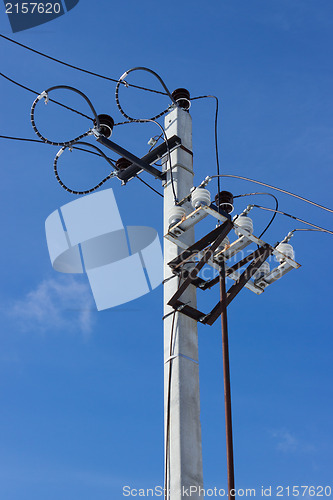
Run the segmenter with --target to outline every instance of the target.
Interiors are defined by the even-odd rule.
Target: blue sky
[[[163,484],[163,412],[162,287],[127,305],[97,313],[85,277],[58,275],[50,265],[43,226],[48,214],[74,198],[59,187],[53,175],[53,159],[58,147],[1,140],[1,207],[2,213],[0,375],[0,497],[6,500],[73,500],[122,498],[122,486],[149,487]],[[128,0],[120,2],[82,0],[66,15],[47,24],[13,35],[3,9],[0,15],[0,27],[3,34],[68,62],[116,78],[133,66],[148,66],[160,73],[170,88],[187,87],[193,95],[214,94],[220,98],[219,141],[222,172],[252,177],[285,188],[328,206],[332,205],[332,86],[333,6],[326,0],[261,0],[157,2]],[[329,234],[298,232],[292,240],[301,270],[293,271],[259,297],[244,289],[229,309],[230,346],[236,475],[237,487],[260,489],[261,485],[332,485],[333,432],[332,423],[332,339],[330,261],[333,240]],[[226,487],[225,441],[220,327],[218,322],[212,327],[199,326],[201,406],[205,487]],[[1,72],[38,91],[57,84],[76,86],[90,97],[98,112],[111,114],[117,121],[121,119],[114,102],[114,84],[69,69],[1,40]],[[135,180],[123,187],[115,180],[104,187],[113,187],[124,224],[153,226],[162,237],[162,199]],[[201,101],[192,104],[195,183],[215,172],[214,147],[214,101]],[[1,78],[1,135],[35,138],[28,116],[34,96]],[[64,179],[79,188],[89,187],[109,170],[104,161],[76,152],[63,158]],[[87,120],[49,106],[38,109],[39,126],[50,137],[66,139],[87,128]],[[121,98],[128,113],[142,118],[158,112],[168,104],[167,98],[122,88]],[[146,152],[148,139],[159,131],[152,124],[116,127],[113,139],[139,156]],[[327,228],[333,227],[331,214],[280,194],[280,209]],[[266,241],[274,244],[299,225],[280,215],[267,233]],[[257,191],[255,185],[230,179],[221,185],[235,194]],[[58,92],[58,98],[87,113],[87,106],[76,96]],[[257,233],[265,226],[270,214],[252,211]],[[153,78],[137,72],[130,81],[158,88]],[[242,211],[248,200],[236,202],[236,212]],[[270,207],[271,200],[260,196],[259,203]],[[211,193],[215,195],[216,185],[210,184]],[[149,179],[158,190],[158,181]]]

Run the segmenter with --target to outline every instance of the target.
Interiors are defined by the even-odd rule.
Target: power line
[[[160,129],[161,131],[161,136],[159,137],[163,136],[166,145],[168,161],[170,166],[170,178],[173,194],[175,204],[179,203],[178,202],[175,189],[173,173],[171,161],[171,152],[169,146],[168,140],[164,127],[158,122],[154,119],[131,119],[130,117],[129,121],[127,121],[117,124],[118,125],[122,125],[138,123],[153,123],[157,125]]]
[[[291,233],[293,233],[297,231],[307,231],[322,232],[326,232],[326,231],[322,229],[318,229],[304,228],[296,228],[291,231]]]
[[[0,76],[4,78],[19,87],[32,93],[36,95],[40,95],[40,92],[38,92],[14,80],[6,75],[0,72]],[[90,117],[81,112],[74,109],[55,100],[51,99],[48,99],[52,102],[58,105],[78,114],[92,121],[94,119]]]
[[[323,232],[327,232],[321,229],[303,228],[297,228],[290,231],[281,243],[289,243],[290,239],[293,237],[295,232],[300,231],[306,231]]]
[[[157,194],[163,198],[164,197],[163,194],[162,194],[156,190],[149,184],[137,175],[135,177],[139,180],[149,188]]]
[[[25,138],[21,138],[17,137],[0,135],[0,138],[9,140],[13,140],[20,141],[37,143],[42,144],[46,144],[50,145],[48,143],[41,140],[35,139]],[[99,153],[75,146],[72,146],[72,148],[81,151],[101,157]],[[110,161],[114,162],[117,161],[113,159],[107,156],[107,157]]]
[[[42,144],[49,144],[45,142],[37,139],[23,138],[16,137],[0,135],[0,139],[14,140],[19,141],[30,142]],[[77,147],[79,146],[72,146],[73,149],[85,152],[92,154],[96,156],[103,157],[102,155],[97,152],[88,150],[88,149]],[[160,196],[163,197],[163,194],[162,194],[155,189],[149,184],[141,178],[138,176],[136,176],[140,182],[144,184],[153,191]],[[117,161],[107,156],[105,157],[112,162],[113,162]]]
[[[275,201],[276,206],[275,209],[276,210],[268,224],[259,236],[259,239],[264,235],[269,228],[273,222],[277,214],[277,211],[279,207],[278,199],[274,195],[270,193],[260,192],[256,192],[252,193],[248,193],[234,196],[234,198],[257,195],[267,195],[272,197]]]
[[[58,146],[63,144],[59,143],[54,143],[45,139],[39,132],[37,133],[34,126],[34,129],[37,134],[42,140],[31,139],[0,135],[0,138],[11,140],[15,140],[28,142],[32,142],[44,144],[48,144]],[[40,93],[16,81],[4,74],[0,72],[0,76],[1,76],[12,83],[38,96],[40,95]],[[80,112],[53,99],[48,100],[52,102],[83,116],[92,121],[94,120],[92,118]],[[153,191],[160,196],[163,197],[163,195],[156,190],[141,178],[136,176],[138,179]],[[73,148],[79,150],[93,154],[98,156],[102,156],[98,153],[74,146]],[[162,130],[162,126],[154,120],[139,120],[142,122],[155,122]],[[116,125],[131,123],[135,122],[135,119],[130,121],[117,124]],[[68,191],[75,193],[64,185],[63,187]],[[164,128],[159,138],[165,134]],[[80,138],[80,139],[86,136],[84,133]],[[59,177],[58,183],[62,182]],[[170,151],[168,154],[170,160]],[[35,101],[35,106],[38,102]],[[176,196],[174,191],[174,198]],[[111,160],[108,156],[107,158]],[[79,140],[78,138],[75,140]],[[173,177],[172,182],[173,184]],[[34,109],[33,112],[34,115]]]
[[[296,198],[308,203],[312,205],[327,211],[333,214],[333,210],[329,208],[312,201],[300,196],[293,193],[259,181],[245,177],[236,175],[226,174],[221,174],[218,176],[222,177],[226,177],[239,179],[249,181],[269,188],[278,191]],[[216,177],[214,174],[213,176],[209,176],[208,179],[211,179]]]
[[[48,144],[43,141],[37,139],[23,138],[16,137],[10,136],[0,135],[0,138],[4,139],[20,141],[31,142],[43,144]]]
[[[84,195],[89,194],[96,190],[100,187],[108,180],[116,175],[116,170],[112,170],[111,172],[96,185],[94,187],[87,190],[80,191],[74,190],[65,185],[61,179],[58,173],[58,160],[61,155],[66,149],[71,147],[71,145],[64,145],[58,152],[54,159],[54,173],[57,180],[60,185],[68,192],[72,194],[79,195]],[[99,152],[99,155],[105,159],[110,165],[112,168],[116,169],[116,167],[112,161],[103,153],[103,151],[96,146],[92,144],[84,142],[78,142],[78,143],[94,149]]]
[[[117,83],[116,94],[116,100],[118,108],[123,115],[130,121],[114,124],[119,125],[137,122],[141,123],[148,122],[154,122],[162,128],[160,124],[154,120],[164,115],[169,109],[169,107],[151,119],[135,119],[128,116],[123,110],[120,104],[118,95],[119,87],[123,80],[117,80],[102,76],[82,69],[51,57],[13,40],[0,34],[1,37],[18,45],[26,49],[65,65],[81,71],[113,81]],[[159,79],[166,91],[166,93],[152,90],[150,89],[129,84],[125,82],[125,86],[131,86],[145,90],[167,95],[175,102],[163,81],[158,74],[148,68],[137,67],[128,71],[121,77],[123,78],[130,72],[139,69],[143,69],[153,74]],[[215,144],[217,167],[217,171],[219,174],[219,163],[217,139],[218,100],[216,96],[209,95],[205,96],[200,96],[192,98],[192,100],[206,98],[216,98],[215,128]],[[2,73],[0,73],[1,76],[16,85],[38,96],[40,95],[40,93],[14,80]],[[94,119],[72,108],[52,99],[48,99],[51,101],[88,119],[93,121]],[[49,141],[41,135],[33,122],[33,127],[37,135],[41,138],[43,142],[53,145],[61,145],[66,143],[54,143],[53,141]],[[175,192],[173,174],[171,166],[170,167],[170,173],[173,192],[175,202],[177,202],[177,197]],[[34,121],[34,108],[39,101],[35,100],[32,110],[32,121]],[[87,133],[86,133],[74,139],[74,141],[79,140],[86,137]],[[146,185],[160,195],[163,196],[151,187],[152,186]],[[168,155],[170,166],[170,152],[168,148]],[[218,192],[220,192],[219,185],[220,185],[218,176]],[[165,140],[168,147],[166,136]],[[165,136],[165,132],[163,128],[163,133]]]
[[[283,215],[298,221],[307,225],[311,226],[316,229],[321,231],[326,232],[333,235],[333,231],[326,229],[311,223],[292,215],[281,211],[261,206],[254,204],[252,206],[263,210],[272,211]]]
[[[119,88],[121,84],[125,82],[127,84],[124,79],[132,72],[140,70],[147,72],[151,74],[156,77],[163,87],[166,93],[174,104],[174,105],[178,105],[161,77],[154,71],[149,68],[145,67],[135,67],[126,71],[119,79],[116,86],[115,93],[115,98],[117,107],[120,112],[125,118],[131,122],[143,123],[147,121],[152,121],[156,120],[165,114],[169,111],[169,106],[164,110],[155,116],[151,117],[150,119],[146,119],[134,118],[126,114],[121,105],[119,99]]]
[[[215,119],[214,129],[215,145],[216,164],[217,170],[217,174],[218,196],[218,211],[220,210],[219,195],[221,190],[220,187],[220,169],[219,158],[218,137],[218,121],[219,101],[217,97],[218,96],[210,95],[205,95],[203,96],[191,97],[191,101],[200,99],[211,98],[215,99],[216,102]]]
[[[90,100],[84,93],[77,89],[73,87],[64,85],[57,85],[49,88],[39,95],[34,101],[31,107],[31,111],[30,116],[31,122],[33,129],[38,137],[43,141],[47,143],[52,145],[63,146],[67,146],[73,143],[77,142],[81,139],[93,133],[94,132],[90,129],[86,132],[76,137],[70,141],[63,142],[59,142],[51,141],[46,138],[41,134],[37,128],[35,121],[35,109],[39,101],[44,97],[47,104],[49,98],[48,95],[51,91],[60,89],[65,90],[69,90],[79,95],[86,101],[92,112],[94,116],[94,124],[98,132],[100,131],[100,123],[99,118],[95,109]]]
[[[96,77],[117,83],[120,79],[116,79],[87,70],[63,61],[48,55],[42,52],[25,45],[14,40],[1,34],[0,33],[0,37],[27,50],[53,61],[76,70]],[[145,87],[127,83],[122,83],[127,86],[150,92],[162,95],[167,95],[166,93]]]

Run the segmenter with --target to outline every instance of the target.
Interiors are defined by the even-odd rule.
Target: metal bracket
[[[176,310],[204,324],[212,325],[222,312],[223,308],[227,307],[260,267],[263,263],[273,252],[274,248],[268,244],[265,244],[257,250],[227,270],[227,274],[231,274],[238,269],[247,263],[251,262],[247,268],[230,288],[223,303],[221,301],[207,314],[206,314],[182,302],[180,298],[190,284],[192,284],[204,290],[210,288],[219,282],[219,277],[206,281],[198,277],[198,273],[213,256],[215,251],[230,231],[235,226],[228,218],[222,225],[217,227],[207,235],[185,250],[178,256],[168,263],[174,273],[179,272],[184,264],[195,255],[204,250],[203,255],[196,266],[189,272],[185,280],[168,302],[168,304]]]
[[[258,255],[253,261],[245,270],[236,282],[232,285],[227,293],[225,301],[220,301],[204,319],[204,323],[211,326],[216,320],[220,315],[224,308],[228,306],[245,285],[251,278],[254,274],[261,266],[269,256],[273,253],[274,250],[275,249],[268,244],[263,245],[265,246],[259,248],[257,252]]]
[[[132,163],[127,168],[117,173],[117,177],[125,183],[134,177],[143,170],[151,174],[156,178],[161,180],[165,179],[166,174],[152,165],[166,154],[168,149],[171,151],[181,146],[181,139],[175,135],[168,139],[168,148],[165,142],[164,142],[152,150],[140,159],[122,147],[107,138],[103,136],[98,136],[97,141],[106,147],[119,155],[127,159]]]

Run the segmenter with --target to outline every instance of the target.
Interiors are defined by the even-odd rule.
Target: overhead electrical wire
[[[291,231],[291,233],[293,233],[297,231],[306,231],[323,232],[327,232],[326,230],[322,229],[303,228],[296,228]]]
[[[249,196],[260,195],[267,195],[272,197],[275,201],[276,206],[275,209],[277,211],[279,207],[278,199],[272,193],[260,192],[256,192],[252,193],[247,193],[239,195],[234,196],[234,199],[237,198]],[[273,222],[277,214],[277,212],[275,212],[271,218],[271,219],[268,224],[259,236],[259,239],[264,235],[269,228]]]
[[[217,173],[218,201],[218,211],[220,211],[220,205],[219,200],[220,202],[219,196],[221,191],[220,186],[220,169],[219,158],[218,137],[218,123],[219,101],[217,97],[218,96],[210,95],[204,95],[202,96],[193,97],[192,96],[191,101],[200,99],[211,98],[215,99],[216,103],[215,118],[214,128],[215,148],[216,163]]]
[[[17,137],[0,135],[0,139],[15,140],[17,141],[30,142],[42,144],[48,144],[43,141],[38,139],[23,138],[19,138]],[[104,157],[99,153],[94,151],[90,151],[87,149],[78,147],[75,145],[71,145],[71,149],[73,149],[91,154],[101,157]],[[155,189],[148,183],[138,176],[136,176],[139,181],[140,181],[157,194],[161,197],[163,198],[163,194],[159,192]],[[110,161],[114,163],[117,161],[105,155],[105,158]],[[91,143],[89,146],[92,147]]]
[[[254,204],[251,205],[251,206],[264,210],[275,212],[279,214],[283,215],[298,221],[304,224],[311,226],[316,229],[333,235],[333,231],[326,229],[316,225],[304,220],[290,214],[277,210],[266,207],[264,207]]]
[[[49,98],[48,95],[51,91],[61,89],[65,90],[69,90],[81,96],[88,104],[94,116],[94,121],[95,127],[98,133],[100,130],[100,123],[99,118],[95,109],[88,97],[84,93],[77,89],[73,87],[64,85],[58,85],[49,88],[41,93],[34,101],[31,108],[31,113],[30,115],[32,127],[36,134],[42,141],[52,145],[61,146],[65,146],[77,142],[81,139],[93,133],[93,130],[91,129],[75,138],[70,141],[57,142],[49,140],[42,135],[37,128],[35,121],[35,109],[38,102],[44,97],[46,104]]]
[[[165,114],[169,109],[168,108],[157,115],[153,117],[149,118],[133,118],[126,114],[121,106],[119,99],[119,86],[121,81],[130,73],[134,71],[141,70],[146,71],[154,75],[159,81],[163,87],[174,104],[178,106],[177,102],[175,101],[163,80],[157,73],[150,69],[145,67],[136,67],[128,70],[121,76],[117,84],[115,93],[116,103],[118,108],[120,112],[128,121],[118,123],[118,125],[121,125],[133,123],[155,123],[160,129],[164,138],[167,150],[168,159],[170,170],[170,179],[174,198],[174,202],[177,206],[178,200],[176,193],[172,167],[171,160],[171,154],[166,133],[164,127],[156,120]]]
[[[41,144],[49,144],[39,139],[21,138],[17,137],[0,135],[0,138],[3,139],[20,141],[27,142],[31,142]],[[99,153],[75,146],[72,145],[71,148],[74,149],[92,154],[92,155],[101,156]],[[107,156],[106,156],[110,161],[114,162],[117,161],[113,159]]]
[[[292,230],[291,230],[281,242],[282,243],[289,243],[289,242],[294,235],[295,232],[301,231],[305,231],[322,232],[326,232],[326,231],[321,229],[305,228],[297,228]]]
[[[178,200],[175,189],[174,182],[172,167],[171,160],[171,153],[169,145],[167,136],[164,128],[160,123],[153,119],[145,119],[144,122],[150,122],[154,123],[161,129],[162,133],[161,135],[164,136],[164,140],[166,145],[167,153],[168,160],[170,168],[170,178],[173,195],[175,204],[177,204]],[[127,123],[136,123],[132,121]]]
[[[16,81],[1,72],[0,75],[12,83],[38,96],[38,98],[34,101],[31,112],[32,124],[35,132],[40,138],[42,142],[52,145],[59,146],[76,142],[90,134],[90,131],[87,132],[77,137],[70,141],[64,142],[58,142],[50,141],[40,134],[36,126],[34,118],[34,111],[37,103],[40,99],[42,94]],[[120,111],[129,121],[117,123],[114,126],[135,122],[143,123],[144,122],[154,121],[154,118],[158,118],[167,112],[170,109],[168,108],[151,119],[137,119],[129,117],[122,109],[118,99],[117,105]],[[131,71],[142,69],[151,73],[159,79],[166,91],[165,93],[156,91],[154,92],[164,95],[168,95],[175,104],[177,104],[163,81],[158,74],[148,68],[138,67],[139,68],[134,68],[126,72],[126,76]],[[0,37],[4,38],[31,51],[44,56],[59,63],[67,65],[67,63],[65,63],[17,42],[0,34]],[[168,154],[170,166],[170,172],[173,195],[176,204],[177,202],[177,198],[174,186],[174,182],[170,156],[170,152],[164,129],[163,132],[168,150]],[[50,98],[49,101],[61,106],[82,116],[92,121],[95,120],[94,119],[81,112]],[[216,96],[199,96],[192,99],[199,99],[209,97],[213,97],[217,100],[216,121],[217,119],[218,107],[218,101]],[[146,90],[152,90],[146,88],[133,85],[124,82],[126,86],[132,86]],[[217,121],[215,123],[215,132],[216,146],[217,144]],[[47,91],[54,90],[57,88],[71,88],[64,86],[59,86],[57,87],[53,87]],[[150,186],[146,183],[150,188],[161,196],[163,195]],[[120,80],[110,79],[118,84]],[[102,76],[91,72],[87,72],[96,76]],[[217,162],[218,164],[218,151],[216,147]],[[68,66],[85,71],[72,65]],[[86,151],[93,154],[98,154],[93,152]],[[156,122],[161,128],[161,125]],[[119,85],[118,86],[118,93],[119,91]],[[35,142],[41,142],[36,140]]]
[[[32,93],[33,93],[38,96],[40,93],[14,80],[3,73],[0,73],[0,76],[4,78],[19,87]],[[49,99],[50,101],[56,104],[80,115],[92,121],[94,119],[90,117],[83,113],[60,102],[53,99]]]
[[[76,70],[99,78],[117,83],[119,80],[99,74],[71,64],[63,61],[59,59],[55,58],[21,43],[1,34],[0,33],[0,37],[6,40],[23,48],[41,56],[48,59],[63,65]],[[133,84],[128,84],[124,83],[124,85],[142,90],[149,92],[158,94],[163,95],[168,95],[161,91],[156,90],[141,86]]]
[[[174,104],[177,104],[172,97],[168,89],[158,74],[148,68],[142,67],[133,68],[124,73],[120,79],[108,77],[65,62],[12,39],[0,33],[0,37],[14,44],[41,56],[58,63],[81,72],[116,83],[117,101],[118,108],[123,115],[131,121],[143,122],[143,119],[137,119],[129,117],[122,109],[118,97],[120,84],[126,87],[131,87],[150,92],[162,95],[168,95],[172,100]],[[218,122],[218,111],[219,107],[218,98],[213,95],[207,95],[203,96],[191,97],[192,101],[197,99],[212,98],[216,99],[215,126],[215,147],[217,170],[217,175],[211,176],[218,179],[218,194],[220,191],[220,186],[219,177],[227,177],[236,178],[258,184],[294,197],[329,212],[333,213],[333,210],[329,208],[288,191],[259,181],[242,176],[238,176],[229,174],[220,174],[217,130]],[[165,92],[160,91],[137,85],[128,83],[124,79],[130,72],[137,70],[144,70],[149,72],[158,78],[164,88]],[[41,95],[36,91],[14,80],[2,73],[0,73],[1,76],[16,85],[39,96]],[[50,101],[82,116],[92,121],[93,119],[81,112],[50,98]],[[68,142],[64,143],[56,143],[48,140],[40,135],[42,141],[52,145],[59,145],[70,144],[88,135],[88,132]],[[169,109],[168,108],[152,119],[162,117]],[[65,86],[53,87],[49,90],[57,88],[65,88]],[[1,138],[7,138],[5,135]],[[175,200],[175,191],[173,187]],[[38,132],[36,127],[35,133]]]
[[[178,203],[178,199],[176,194],[174,182],[173,171],[171,160],[171,153],[166,132],[163,126],[158,122],[154,119],[150,119],[145,121],[150,122],[157,124],[156,125],[161,129],[164,139],[167,151],[167,156],[169,164],[170,172],[170,178],[173,195],[174,199],[174,203],[176,204]]]
[[[65,145],[60,149],[55,157],[54,162],[54,173],[57,180],[60,185],[68,192],[72,194],[79,195],[84,195],[89,194],[96,190],[100,187],[108,180],[112,177],[116,176],[116,167],[114,163],[103,153],[103,151],[96,146],[92,144],[84,142],[78,142],[75,144],[80,144],[85,146],[94,148],[95,150],[99,152],[100,156],[104,158],[114,169],[105,178],[92,188],[82,191],[74,190],[68,187],[60,178],[58,171],[58,162],[59,158],[67,148],[71,148],[72,146]]]
[[[137,174],[135,177],[149,188],[161,197],[163,198],[164,197],[162,193],[159,192],[155,189],[149,184],[140,177]]]
[[[131,117],[127,114],[126,114],[121,105],[119,99],[119,89],[121,84],[125,82],[125,86],[130,85],[124,80],[131,72],[138,71],[144,71],[149,73],[156,77],[163,87],[166,93],[172,101],[174,105],[179,106],[175,100],[161,77],[154,71],[149,68],[145,67],[135,67],[126,71],[119,79],[116,86],[115,93],[115,97],[117,106],[121,114],[128,120],[134,122],[142,123],[146,121],[146,119],[135,118]],[[158,114],[150,118],[150,120],[156,120],[165,114],[169,111],[169,105],[167,108]]]
[[[223,177],[234,178],[243,180],[255,183],[286,194],[301,200],[312,205],[327,211],[331,213],[333,213],[333,209],[331,209],[327,207],[312,201],[308,199],[288,191],[268,184],[263,182],[248,178],[243,176],[227,174],[221,174],[218,176]],[[213,176],[209,176],[209,180],[216,177],[214,174]]]
[[[17,45],[37,54],[54,61],[76,70],[117,83],[117,95],[119,92],[119,86],[122,84],[127,87],[131,87],[163,95],[168,95],[175,104],[177,104],[163,81],[158,74],[148,68],[139,67],[129,70],[126,75],[132,71],[141,69],[149,72],[155,76],[159,80],[166,92],[157,91],[149,88],[128,83],[119,79],[115,79],[86,70],[60,60],[43,53],[0,34],[1,37]],[[3,74],[1,72],[0,75],[15,84],[39,96],[39,93],[17,82]],[[36,126],[33,125],[35,131],[44,143],[47,143],[53,145],[63,145],[67,143],[56,143],[52,141],[49,141],[39,133]],[[152,121],[156,118],[158,118],[167,112],[169,108],[166,109],[166,110],[152,118],[152,120],[136,120],[123,113],[124,116],[131,121],[137,121],[141,122],[146,121]],[[91,120],[93,119],[82,113],[54,100],[50,99],[50,101],[54,102]],[[177,198],[175,192],[171,165],[170,154],[167,141],[166,139],[171,172],[171,178],[173,193],[176,202]],[[164,196],[160,193],[147,183],[138,177],[142,182],[159,195]],[[86,133],[69,142],[72,143],[81,139],[89,134]],[[122,109],[118,99],[117,104],[122,113]],[[122,122],[114,125],[124,124],[128,122]],[[164,128],[162,132],[165,136]],[[34,116],[31,121],[34,122]],[[125,78],[124,74],[122,78]],[[32,116],[34,113],[33,109]]]
[[[170,95],[170,93],[162,80],[155,72],[146,68],[134,68],[126,72],[121,79],[115,79],[84,69],[48,55],[10,38],[0,33],[0,37],[8,41],[34,53],[63,65],[82,72],[116,83],[118,87],[122,84],[128,87],[132,87],[162,95]],[[289,195],[327,211],[333,213],[333,210],[329,208],[311,201],[305,198],[283,189],[252,179],[243,176],[239,176],[228,174],[219,174],[219,160],[217,138],[218,98],[212,95],[208,95],[206,96],[199,96],[191,98],[192,101],[197,99],[210,98],[214,98],[216,101],[215,126],[215,147],[217,167],[217,176],[211,176],[211,178],[230,177],[248,181],[279,191],[285,194]],[[133,84],[123,81],[123,78],[131,71],[137,70],[135,69],[144,69],[157,76],[157,77],[161,82],[166,91],[164,92]],[[22,88],[37,95],[41,95],[38,92],[24,85],[19,83],[2,73],[0,73],[1,76],[9,81]],[[49,100],[92,121],[92,118],[79,111],[52,99]],[[218,192],[220,192],[220,187],[218,182]],[[123,113],[128,119],[130,117]],[[53,143],[56,145],[61,145],[58,143]]]
[[[32,142],[42,144],[48,144],[38,139],[22,138],[10,136],[0,135],[0,138],[10,140],[22,141],[27,142]]]

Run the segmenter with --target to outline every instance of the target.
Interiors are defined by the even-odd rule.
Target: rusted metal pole
[[[228,484],[228,494],[229,500],[235,499],[235,489],[234,468],[233,445],[232,420],[231,401],[230,375],[229,360],[228,326],[227,319],[227,306],[225,306],[221,313],[222,335],[223,359],[224,392],[225,400],[225,413],[226,435],[227,462]],[[225,266],[223,260],[220,265],[220,270],[219,274],[220,280],[220,292],[221,302],[225,302],[226,296],[225,273]],[[234,494],[230,494],[232,490]]]

